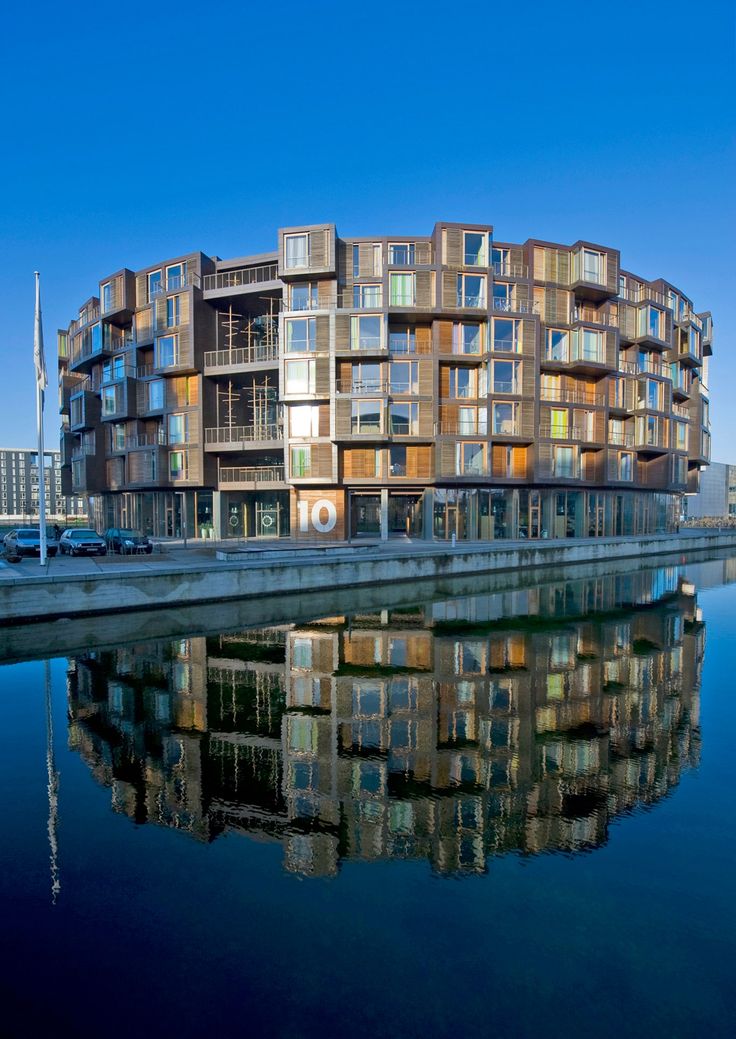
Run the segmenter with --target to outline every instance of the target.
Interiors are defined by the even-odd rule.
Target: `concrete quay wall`
[[[345,549],[333,556],[323,552],[278,547],[270,556],[262,551],[250,559],[248,551],[219,553],[227,558],[180,566],[162,561],[159,567],[136,568],[134,564],[122,570],[97,573],[4,577],[0,583],[0,624],[165,607],[179,607],[230,600],[332,590],[342,588],[410,582],[505,571],[527,571],[542,567],[564,567],[581,563],[630,561],[632,568],[657,556],[675,553],[714,552],[736,548],[736,532],[663,535],[629,539],[619,538],[456,545],[362,547],[354,552]]]

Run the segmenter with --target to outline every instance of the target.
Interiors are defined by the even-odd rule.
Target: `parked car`
[[[64,531],[59,540],[59,554],[68,554],[72,556],[81,555],[98,555],[103,556],[107,554],[107,546],[105,540],[92,529],[76,528],[71,528]]]
[[[108,549],[113,552],[125,554],[130,553],[142,553],[151,554],[154,546],[147,536],[136,530],[128,528],[108,528],[103,536]]]
[[[5,535],[4,542],[6,554],[29,555],[40,555],[40,528],[23,527],[12,530]],[[58,543],[51,533],[47,533],[46,544],[48,557],[57,555]]]

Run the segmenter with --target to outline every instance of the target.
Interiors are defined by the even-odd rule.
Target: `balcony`
[[[278,423],[265,423],[255,425],[219,427],[210,427],[205,429],[205,451],[227,450],[270,449],[283,447],[283,429]]]
[[[336,385],[336,392],[343,395],[364,396],[384,395],[390,392],[389,382],[383,379],[375,380],[366,380],[338,379]],[[410,392],[410,389],[403,392]]]
[[[135,379],[128,377],[122,377],[103,386],[102,390],[101,411],[101,421],[119,421],[123,419],[136,417],[138,412]]]
[[[635,437],[634,433],[609,431],[607,437],[607,443],[613,446],[632,447],[634,443]]]
[[[99,396],[89,390],[83,390],[70,395],[70,431],[75,432],[81,432],[94,427],[100,421],[100,410],[101,404]]]
[[[207,351],[204,355],[204,375],[230,374],[245,371],[250,369],[273,368],[277,364],[279,351],[278,342],[268,343],[255,343],[248,347],[229,350]]]
[[[673,403],[671,409],[673,416],[682,420],[689,421],[690,417],[690,413],[688,407],[686,406]]]
[[[223,490],[242,490],[277,487],[283,485],[285,480],[285,473],[283,464],[273,466],[239,467],[220,467],[218,477],[218,489]]]
[[[586,405],[601,405],[605,404],[605,395],[585,392],[580,390],[560,389],[549,387],[542,387],[540,390],[540,400],[567,403]]]
[[[278,266],[275,261],[267,264],[251,267],[246,267],[205,275],[202,281],[203,290],[206,298],[214,298],[247,292],[255,290],[263,291],[265,287],[277,288],[281,284],[278,275]]]
[[[570,426],[562,427],[546,424],[540,424],[539,431],[540,437],[557,441],[571,441],[583,443],[603,443],[603,437],[595,430],[593,426]]]
[[[522,263],[515,263],[511,261],[505,261],[501,262],[495,262],[491,264],[491,269],[495,277],[499,277],[513,279],[528,279],[529,275],[529,269],[527,265]]]
[[[616,316],[608,313],[602,312],[594,308],[584,307],[574,307],[572,319],[573,323],[588,324],[612,328],[618,327],[618,320]]]
[[[125,437],[124,444],[126,450],[134,450],[156,446],[163,446],[167,444],[167,438],[165,429],[161,428],[155,433],[150,433],[133,435]]]
[[[499,313],[519,315],[530,315],[538,313],[538,305],[536,301],[532,300],[510,300],[494,297],[491,301],[491,308],[494,313]],[[481,306],[485,306],[482,302]]]

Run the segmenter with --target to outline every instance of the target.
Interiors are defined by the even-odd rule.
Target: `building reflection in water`
[[[230,830],[283,842],[285,868],[306,875],[331,875],[349,859],[424,858],[441,874],[484,871],[490,856],[507,852],[586,851],[605,843],[611,818],[666,797],[684,769],[697,765],[699,753],[698,694],[705,636],[693,590],[672,568],[619,577],[608,577],[430,604],[416,609],[325,619],[306,625],[249,631],[236,635],[139,644],[71,659],[68,674],[70,739],[98,780],[112,789],[112,807],[136,821],[174,827],[207,842]]]

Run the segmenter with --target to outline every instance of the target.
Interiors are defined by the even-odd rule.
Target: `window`
[[[102,411],[103,415],[111,415],[116,413],[117,409],[117,398],[115,386],[103,387],[101,392],[102,406]]]
[[[457,432],[461,435],[485,435],[487,431],[487,409],[484,407],[481,408],[462,406],[458,408]],[[455,430],[447,430],[452,432]]]
[[[121,356],[117,356],[110,361],[103,363],[102,378],[103,383],[119,380],[125,376],[125,359]]]
[[[316,283],[300,283],[289,286],[289,291],[290,309],[293,311],[299,311],[316,309],[318,305],[318,291]]]
[[[521,361],[493,360],[491,364],[492,380],[492,393],[521,393]]]
[[[290,449],[290,475],[293,477],[308,477],[311,473],[311,446],[302,446],[296,447],[292,446]]]
[[[486,279],[484,275],[457,274],[457,306],[482,309],[486,306]]]
[[[573,412],[573,435],[574,439],[590,442],[595,440],[594,427],[594,413],[588,410],[576,409]]]
[[[102,309],[104,313],[112,309],[113,303],[113,287],[112,283],[107,283],[102,286]]]
[[[605,255],[599,252],[586,249],[583,249],[582,258],[582,280],[597,284],[604,284],[605,280]]]
[[[370,393],[374,394],[383,392],[382,371],[382,366],[377,363],[367,363],[361,362],[352,366],[351,379],[351,384],[350,388],[352,393]]]
[[[169,458],[169,475],[172,480],[181,480],[187,478],[188,466],[188,455],[186,451],[175,451],[170,453]]]
[[[398,445],[391,445],[389,452],[389,475],[393,477],[399,477],[406,476],[407,454],[407,450],[406,446]]]
[[[508,275],[511,273],[510,266],[510,251],[506,248],[493,247],[491,252],[493,272],[497,275]]]
[[[170,414],[168,420],[168,436],[170,444],[186,443],[189,439],[188,431],[189,427],[189,415],[185,414]]]
[[[414,273],[406,274],[391,273],[389,276],[390,292],[390,306],[415,306],[415,277]]]
[[[638,406],[647,408],[651,410],[662,410],[663,384],[653,379],[645,379],[638,382]]]
[[[284,240],[285,258],[285,266],[287,269],[304,268],[309,266],[308,234],[286,235]]]
[[[352,400],[352,409],[351,432],[355,434],[375,434],[381,432],[381,400]]]
[[[163,409],[164,405],[164,381],[159,379],[148,382],[148,410],[156,410]]]
[[[156,367],[160,368],[173,366],[179,363],[178,335],[167,335],[157,339],[156,344]]]
[[[418,385],[418,361],[392,361],[390,365],[390,392],[393,394],[415,394],[419,392]]]
[[[448,396],[453,399],[473,398],[477,396],[477,379],[475,370],[471,368],[461,367],[451,367],[447,369],[448,377]]]
[[[316,318],[301,318],[299,319],[286,319],[286,353],[314,351],[316,348]]]
[[[694,357],[699,358],[701,357],[700,344],[700,333],[696,328],[690,327],[688,334],[688,341],[689,353]]]
[[[665,317],[664,312],[654,307],[648,307],[648,325],[649,335],[660,340],[664,338],[664,331]]]
[[[456,323],[453,327],[453,353],[460,354],[478,354],[482,352],[484,347],[483,343],[485,326],[479,323]]]
[[[464,248],[464,259],[463,261],[465,266],[487,266],[487,234],[476,232],[463,232]]]
[[[618,459],[618,479],[624,481],[633,481],[633,469],[634,457],[632,453],[628,452],[619,452]]]
[[[413,266],[415,263],[415,247],[414,243],[408,243],[404,244],[389,244],[389,265],[400,266]]]
[[[492,433],[496,435],[517,435],[518,431],[517,422],[518,405],[513,403],[501,402],[494,402],[492,412]]]
[[[577,453],[576,448],[555,446],[553,449],[553,473],[554,477],[571,479],[572,478],[577,478]]]
[[[508,312],[514,309],[513,304],[513,288],[510,283],[494,282],[492,288],[493,310],[497,311]]]
[[[567,439],[569,435],[569,413],[567,409],[562,409],[552,408],[550,411],[550,435],[552,438]]]
[[[688,444],[688,427],[686,423],[677,421],[675,424],[675,449],[684,451],[687,450]]]
[[[286,360],[285,365],[285,381],[287,394],[302,394],[315,392],[315,373],[314,360],[294,361]]]
[[[382,318],[378,315],[351,316],[351,350],[376,350],[383,349]]]
[[[493,350],[499,352],[520,352],[521,348],[520,325],[519,319],[493,318]]]
[[[166,301],[166,328],[178,327],[180,323],[180,304],[181,296],[176,296],[168,297]]]
[[[604,362],[603,338],[602,333],[591,329],[583,328],[576,333],[576,355],[574,359],[602,363]]]
[[[111,451],[119,451],[125,449],[125,424],[117,423],[112,425],[110,433],[111,439]]]
[[[167,290],[175,289],[179,289],[185,286],[186,282],[186,262],[176,264],[166,267],[166,286]]]
[[[418,431],[418,404],[407,402],[389,404],[389,432],[393,435],[417,435]]]
[[[483,474],[485,470],[484,457],[484,445],[481,443],[466,442],[457,444],[456,449],[456,471],[458,475],[466,475]]]
[[[148,298],[150,299],[158,295],[163,291],[162,278],[162,270],[158,270],[148,273]]]
[[[381,285],[375,284],[356,284],[353,288],[353,304],[355,308],[364,309],[374,309],[381,308],[382,304],[382,289]]]
[[[392,353],[401,354],[414,354],[417,352],[416,345],[416,333],[413,327],[407,326],[406,328],[400,329],[389,329],[389,349]]]

